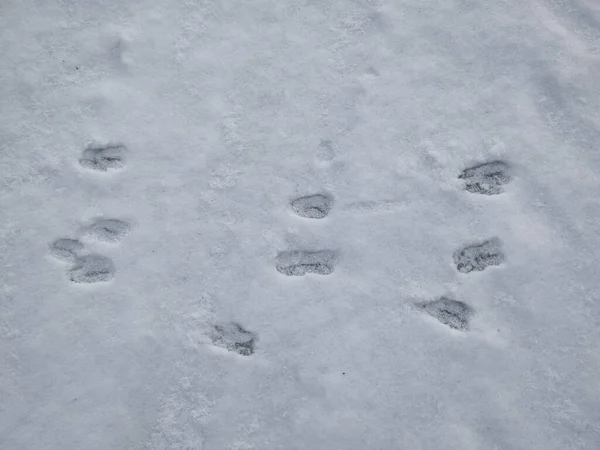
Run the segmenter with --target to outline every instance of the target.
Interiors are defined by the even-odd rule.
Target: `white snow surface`
[[[0,289],[0,448],[8,450],[185,449],[233,450],[470,449],[599,449],[600,440],[600,3],[596,0],[126,0],[3,0],[0,4]],[[499,160],[511,166],[511,180],[497,196],[467,192],[458,176],[468,167]],[[334,252],[333,273],[287,276],[275,270],[279,252]],[[457,250],[492,239],[501,243],[505,260],[482,271],[459,272],[452,256]],[[443,297],[459,300],[473,309],[468,330],[453,330],[414,305]],[[213,325],[235,323],[257,336],[253,353],[246,356],[212,344]],[[331,211],[322,219],[298,217],[290,206],[295,199],[320,193],[332,199]],[[73,263],[53,257],[50,245],[58,239],[79,239],[85,249],[68,254],[88,282],[72,282]],[[91,224],[116,218],[129,230],[105,242],[83,232]],[[79,160],[117,154],[123,159]]]

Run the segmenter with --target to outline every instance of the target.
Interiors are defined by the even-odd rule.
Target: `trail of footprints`
[[[335,251],[324,249],[318,251],[296,250],[279,252],[276,259],[276,270],[281,273],[288,276],[302,276],[308,273],[323,275],[330,275],[334,270],[336,256]],[[301,197],[291,202],[291,209],[297,215],[304,218],[313,219],[322,219],[328,215],[333,205],[333,199],[329,195],[323,194],[316,194],[308,196]]]
[[[276,270],[280,273],[287,276],[303,276],[307,274],[328,275],[333,272],[336,259],[335,251],[325,249],[316,251],[300,250],[285,251],[279,252],[276,258]],[[254,352],[254,346],[257,339],[257,335],[243,328],[237,323],[214,325],[211,335],[211,340],[214,345],[247,357]],[[298,198],[291,202],[291,210],[300,217],[311,219],[322,219],[328,215],[333,205],[333,200],[330,196],[323,194],[317,194]]]
[[[490,196],[504,193],[504,186],[511,181],[510,166],[505,162],[496,160],[467,168],[457,177],[465,181],[464,189],[470,193]],[[505,255],[503,251],[501,239],[493,237],[484,241],[470,244],[455,251],[453,255],[453,261],[458,271],[465,274],[484,271],[488,267],[501,265],[505,260]],[[419,303],[415,304],[419,309],[433,317],[443,324],[455,329],[465,331],[469,329],[469,322],[473,314],[473,309],[464,302],[442,297],[434,301]]]
[[[67,238],[59,238],[49,244],[49,252],[55,259],[72,264],[67,273],[70,281],[79,284],[89,284],[109,281],[113,279],[116,271],[114,263],[109,257],[96,253],[89,252],[79,239]],[[107,146],[95,146],[85,149],[79,161],[80,165],[84,168],[98,172],[106,172],[123,168],[125,164],[125,157],[127,150],[124,145],[109,145]],[[131,227],[127,222],[118,219],[108,218],[101,218],[95,220],[80,230],[80,236],[88,239],[108,243],[116,243],[122,240],[129,232]]]
[[[57,259],[72,264],[68,272],[69,280],[75,283],[93,283],[110,281],[115,276],[115,266],[111,259],[103,255],[88,252],[84,245],[79,239],[65,238],[58,238],[50,244],[50,254]],[[123,221],[116,219],[97,219],[81,230],[81,235],[96,241],[115,243],[121,241],[129,233],[130,225]]]
[[[109,257],[96,253],[90,253],[79,239],[59,238],[50,244],[50,254],[55,258],[72,265],[67,273],[71,282],[88,284],[109,281],[115,277],[115,265]],[[306,250],[299,249],[278,252],[275,262],[275,268],[282,275],[293,277],[304,276],[308,274],[329,275],[333,273],[337,257],[333,250]],[[470,193],[492,196],[504,193],[504,186],[511,181],[510,167],[506,162],[496,160],[467,168],[460,173],[458,178],[464,181],[464,190]],[[501,241],[496,236],[487,240],[467,245],[455,251],[453,258],[457,271],[464,274],[483,271],[488,267],[501,265],[505,259]],[[469,329],[469,322],[474,313],[472,308],[463,302],[444,297],[433,301],[414,303],[415,307],[453,329],[465,331]],[[213,345],[244,356],[254,354],[257,335],[243,328],[239,323],[214,324],[210,333],[210,339]],[[102,172],[124,168],[127,149],[122,144],[100,147],[90,147],[84,151],[79,162],[86,169]],[[91,240],[108,243],[119,243],[130,231],[131,227],[127,222],[112,218],[101,218],[80,229],[81,236]],[[324,219],[333,208],[334,202],[330,195],[319,193],[296,198],[290,205],[292,211],[299,217],[314,220]]]
[[[336,256],[334,251],[325,249],[316,251],[302,250],[283,251],[278,253],[275,263],[276,270],[286,276],[304,276],[308,274],[329,275],[334,271]],[[501,161],[492,161],[465,169],[457,178],[465,181],[464,189],[470,193],[486,195],[496,195],[504,192],[504,186],[511,181],[509,165]],[[482,242],[469,244],[455,251],[452,257],[458,272],[465,274],[476,271],[480,272],[491,266],[499,266],[505,259],[500,239],[493,237]],[[452,329],[466,332],[469,328],[469,323],[474,313],[473,308],[463,302],[445,297],[436,300],[414,304],[417,309],[431,316]],[[247,356],[253,353],[256,335],[244,329],[238,324],[231,324],[214,326],[212,341],[214,345]],[[333,208],[333,198],[325,194],[315,194],[298,198],[291,202],[291,209],[299,217],[310,219],[324,219]]]

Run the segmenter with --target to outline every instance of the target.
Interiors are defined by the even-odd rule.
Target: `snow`
[[[594,0],[402,0],[288,1],[130,0],[78,1],[4,0],[0,5],[0,153],[0,449],[38,449],[331,449],[597,449],[600,441],[600,222],[600,3]],[[492,161],[510,169],[499,188],[466,189],[461,173]],[[438,300],[443,298],[463,303],[469,326],[457,330],[438,320],[450,314]],[[315,195],[328,200],[326,216],[297,215],[297,200]],[[452,257],[468,247],[467,257],[484,259],[483,268],[463,274]],[[283,272],[276,270],[278,256],[293,254],[307,264]],[[487,241],[494,243],[494,265],[473,248]],[[99,223],[121,224],[118,229],[92,228]],[[435,315],[418,306],[436,304]],[[332,259],[317,260],[323,250]]]

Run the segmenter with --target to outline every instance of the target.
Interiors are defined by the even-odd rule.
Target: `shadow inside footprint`
[[[256,335],[253,333],[243,329],[241,326],[235,323],[230,323],[228,324],[214,325],[211,339],[214,345],[237,353],[244,356],[248,356],[254,353],[254,347],[256,339]]]
[[[114,278],[115,272],[114,264],[110,258],[96,254],[92,254],[76,258],[74,266],[69,270],[69,277],[72,282],[77,283],[88,283],[105,282]]]
[[[292,210],[298,215],[302,217],[314,219],[321,219],[327,216],[331,209],[333,202],[329,196],[319,194],[298,198],[291,203]]]
[[[454,329],[461,330],[468,330],[470,318],[472,317],[473,309],[463,302],[441,297],[440,299],[433,301],[416,304],[417,307],[438,320],[442,323]]]
[[[50,254],[57,259],[68,262],[75,262],[80,253],[84,248],[83,244],[79,241],[74,239],[64,238],[60,238],[51,243],[49,247]]]
[[[490,266],[499,265],[505,260],[505,256],[502,250],[502,243],[497,237],[478,244],[467,246],[462,249],[455,252],[453,258],[459,272],[464,273],[468,273],[474,271],[482,271]]]
[[[105,242],[117,242],[123,239],[123,237],[129,233],[131,226],[127,223],[117,219],[99,219],[84,229],[84,234],[89,237]]]
[[[126,148],[122,145],[117,145],[113,146],[88,148],[83,153],[80,163],[83,167],[98,171],[105,171],[123,168],[125,164],[125,159]]]
[[[465,187],[468,192],[489,195],[496,195],[504,192],[503,186],[511,181],[511,177],[509,173],[510,168],[507,163],[500,161],[493,161],[465,169],[457,178],[466,180]]]
[[[276,266],[277,271],[288,276],[302,276],[308,273],[312,273],[322,275],[328,275],[333,272],[336,257],[335,252],[328,250],[323,250],[319,251],[292,251],[280,252],[277,257]]]

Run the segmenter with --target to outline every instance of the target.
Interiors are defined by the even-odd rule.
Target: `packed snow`
[[[0,448],[8,450],[272,450],[446,450],[597,450],[600,444],[600,2],[596,0],[179,0],[3,0],[0,4],[0,328]]]

